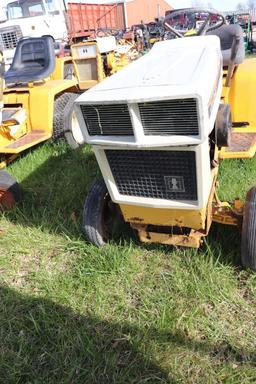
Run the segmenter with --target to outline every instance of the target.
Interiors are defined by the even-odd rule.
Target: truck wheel
[[[78,95],[75,93],[67,92],[69,93],[64,93],[58,96],[54,102],[53,130],[52,140],[55,141],[59,139],[64,139],[69,144],[71,148],[75,149],[85,142],[84,141],[77,118],[73,110],[73,104]]]
[[[231,137],[232,123],[232,117],[230,107],[228,104],[220,104],[216,119],[215,126],[216,139],[215,137],[216,144],[219,148],[223,147],[227,147],[230,146]]]
[[[5,171],[0,170],[0,211],[2,212],[8,210],[10,210],[15,204],[17,202],[21,199],[21,194],[19,186],[16,180]]]
[[[118,217],[118,213],[117,206],[112,202],[103,178],[99,178],[94,184],[90,190],[87,196],[84,207],[83,216],[83,228],[86,236],[90,242],[98,247],[104,246],[109,239],[113,233],[114,224],[114,220]]]
[[[253,187],[247,194],[244,209],[243,223],[242,230],[241,253],[241,261],[243,266],[256,270],[256,187]]]

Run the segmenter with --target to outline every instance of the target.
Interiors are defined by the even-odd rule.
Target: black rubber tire
[[[74,102],[78,96],[78,94],[70,92],[68,92],[60,95],[55,99],[54,104],[53,128],[52,141],[56,141],[60,139],[64,139],[70,146],[71,148],[75,149],[80,146],[74,138],[72,132],[72,120],[73,106]]]
[[[21,199],[21,193],[19,185],[15,179],[8,173],[6,171],[0,170],[0,211],[4,211],[8,209],[11,209],[14,204],[15,203],[20,201]],[[3,190],[7,192],[7,196],[4,194],[2,195]]]
[[[84,207],[83,216],[83,227],[85,234],[87,238],[90,242],[98,247],[102,247],[108,242],[109,238],[109,234],[107,233],[105,212],[106,208],[111,200],[110,196],[103,178],[100,178],[94,183],[87,196]]]
[[[253,187],[247,194],[244,208],[243,223],[242,228],[241,251],[241,261],[243,266],[247,268],[251,268],[252,270],[256,270],[256,187]]]
[[[231,140],[232,122],[232,117],[231,110],[229,104],[220,104],[215,123],[216,144],[219,148],[224,147],[229,147],[230,145]]]

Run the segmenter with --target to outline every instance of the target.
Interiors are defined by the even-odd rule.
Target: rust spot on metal
[[[12,209],[15,204],[15,200],[13,195],[10,191],[6,190],[0,190],[0,212],[1,212]]]
[[[138,217],[131,217],[133,218],[129,218],[127,221],[135,222],[139,222],[139,223],[143,222],[143,219]]]
[[[231,144],[227,149],[226,147],[226,152],[247,152],[256,142],[256,134],[254,133],[241,133],[233,132],[231,138]]]
[[[24,136],[13,143],[5,147],[8,149],[15,149],[29,144],[34,142],[35,141],[47,139],[48,137],[44,131],[40,130],[34,130]]]

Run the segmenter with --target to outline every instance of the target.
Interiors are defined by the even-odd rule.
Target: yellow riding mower
[[[213,221],[242,227],[242,265],[256,269],[256,188],[248,193],[245,205],[239,200],[231,203],[220,202],[216,194],[216,182],[220,157],[251,157],[255,152],[256,116],[253,93],[256,88],[256,60],[245,60],[242,30],[237,26],[227,26],[223,15],[208,9],[186,9],[173,12],[172,17],[194,13],[203,15],[203,21],[193,37],[185,37],[173,27],[177,39],[156,43],[150,52],[135,62],[79,97],[75,102],[75,109],[85,142],[91,143],[103,176],[94,184],[87,197],[84,209],[84,230],[89,241],[100,247],[109,240],[116,209],[138,234],[141,241],[147,243],[157,243],[198,248],[209,231]]]
[[[50,138],[54,140],[64,138],[72,148],[78,147],[83,139],[76,117],[73,111],[73,102],[81,91],[88,89],[104,79],[106,75],[103,56],[104,53],[110,74],[120,69],[113,57],[113,51],[116,46],[115,40],[107,38],[101,38],[96,41],[80,43],[71,47],[72,57],[55,58],[53,39],[49,36],[44,36],[39,38],[25,38],[20,40],[17,47],[12,65],[5,75],[4,106],[2,127],[0,133],[0,151],[1,157],[0,168],[4,166],[21,152]],[[74,70],[74,75],[67,79],[66,69],[71,65]]]
[[[92,87],[106,77],[106,65],[109,75],[122,67],[117,65],[113,55],[116,45],[112,38],[100,38],[95,41],[85,42],[71,46],[72,56],[60,58],[55,57],[53,40],[49,35],[38,38],[25,38],[20,40],[16,49],[14,60],[9,70],[4,74],[4,64],[1,56],[1,100],[3,99],[1,106],[0,135],[0,168],[4,167],[22,152],[50,138],[55,139],[64,138],[72,148],[78,147],[83,139],[76,117],[73,111],[73,103],[81,91]],[[0,210],[11,208],[14,202],[18,200],[20,195],[18,185],[14,179],[4,171],[1,171],[0,180]],[[5,78],[5,88],[3,78]]]
[[[0,170],[0,212],[12,208],[15,203],[20,200],[20,191],[19,186],[15,179],[6,172],[7,171]],[[3,103],[3,87],[4,63],[2,54],[0,51],[0,129],[3,129],[2,121]]]
[[[20,40],[17,46],[13,62],[9,70],[4,74],[5,86],[3,94],[4,108],[2,118],[2,127],[0,133],[0,152],[2,159],[0,166],[2,167],[20,153],[25,150],[52,137],[54,139],[63,137],[73,146],[77,146],[78,137],[76,141],[72,137],[76,133],[77,121],[73,112],[73,103],[78,95],[79,90],[76,80],[53,80],[50,78],[53,74],[56,68],[56,62],[53,41],[50,36],[44,36],[39,38],[25,38]]]

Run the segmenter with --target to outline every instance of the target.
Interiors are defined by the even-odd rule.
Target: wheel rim
[[[85,140],[84,139],[82,132],[80,128],[80,126],[76,115],[75,112],[73,112],[71,118],[71,124],[72,134],[75,141],[79,144],[83,144]]]
[[[11,192],[7,190],[0,190],[0,211],[4,211],[12,209],[16,202],[14,197],[12,193],[13,192]]]

